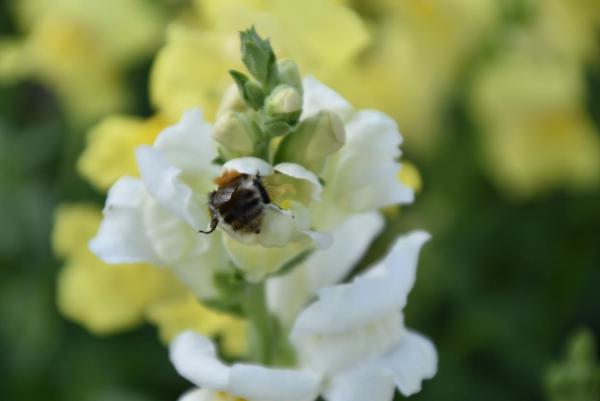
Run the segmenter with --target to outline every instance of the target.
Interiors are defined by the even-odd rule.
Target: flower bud
[[[240,95],[237,85],[231,84],[227,89],[224,94],[220,104],[216,115],[217,119],[222,116],[225,112],[230,111],[237,111],[242,112],[247,110],[248,108],[246,104]]]
[[[283,162],[292,162],[300,164],[312,171],[318,173],[322,168],[327,157],[340,149],[345,144],[345,131],[343,122],[335,113],[328,111],[322,111],[317,114],[301,122],[299,126],[282,140],[277,150],[275,157],[276,163]]]
[[[230,110],[226,110],[220,115],[215,124],[213,130],[213,139],[220,144],[228,157],[235,157],[246,156],[252,154],[254,147],[253,135],[250,127],[241,113],[234,112]]]
[[[286,85],[278,85],[269,96],[266,101],[266,112],[268,116],[275,120],[285,120],[290,121],[289,118],[296,116],[297,119],[302,110],[302,96],[300,92],[292,86]]]
[[[278,61],[277,65],[278,71],[278,75],[281,83],[291,86],[298,90],[302,95],[303,91],[302,80],[297,64],[293,61],[289,59],[285,59]]]

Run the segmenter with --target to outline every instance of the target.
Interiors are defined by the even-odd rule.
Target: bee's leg
[[[217,217],[213,217],[210,223],[210,225],[209,230],[205,231],[204,230],[200,230],[198,231],[199,233],[208,234],[212,233],[216,228],[218,224],[219,221]]]

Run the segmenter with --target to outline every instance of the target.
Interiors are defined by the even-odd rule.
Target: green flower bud
[[[293,61],[289,59],[285,59],[278,61],[277,65],[279,76],[280,81],[282,84],[286,84],[295,88],[302,94],[303,92],[302,79],[297,64]]]
[[[228,111],[234,111],[243,112],[249,109],[240,94],[238,89],[236,85],[232,83],[227,89],[224,94],[220,104],[216,115],[217,119],[221,116]]]
[[[275,156],[275,163],[284,162],[292,162],[300,164],[314,172],[320,172],[328,156],[338,151],[345,144],[345,131],[343,122],[335,113],[328,111],[322,111],[317,114],[301,122],[299,126],[292,132],[282,139]]]
[[[245,156],[252,154],[254,149],[254,137],[251,126],[247,122],[242,113],[227,110],[218,117],[213,129],[213,139],[221,145],[222,152],[227,158],[231,158]]]
[[[266,105],[265,109],[267,116],[274,120],[294,121],[298,119],[302,109],[302,96],[300,92],[292,86],[286,85],[278,85],[269,96],[266,101]]]

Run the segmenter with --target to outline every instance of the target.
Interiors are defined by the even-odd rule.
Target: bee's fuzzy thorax
[[[220,176],[214,179],[215,184],[219,187],[219,188],[227,185],[236,180],[236,179],[242,175],[242,174],[234,170],[227,170]]]

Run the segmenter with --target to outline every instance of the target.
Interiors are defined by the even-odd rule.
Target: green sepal
[[[248,106],[256,110],[258,110],[263,106],[265,97],[264,93],[261,86],[257,83],[251,80],[244,74],[238,71],[234,70],[228,71],[234,80],[243,99]]]
[[[275,53],[272,48],[269,41],[261,38],[258,34],[254,26],[247,30],[240,32],[242,60],[248,70],[258,81],[264,85],[268,92],[275,87],[279,80]]]
[[[214,274],[213,278],[213,282],[219,294],[218,298],[202,301],[208,306],[217,310],[239,316],[243,316],[244,314],[242,304],[243,300],[242,298],[246,282],[238,269],[232,267],[230,270]]]
[[[270,121],[264,123],[264,127],[266,134],[273,137],[276,136],[280,136],[285,135],[292,129],[291,125],[284,121]]]
[[[221,153],[220,149],[217,149],[217,152],[220,154],[212,160],[211,163],[217,165],[222,166],[227,160]]]

